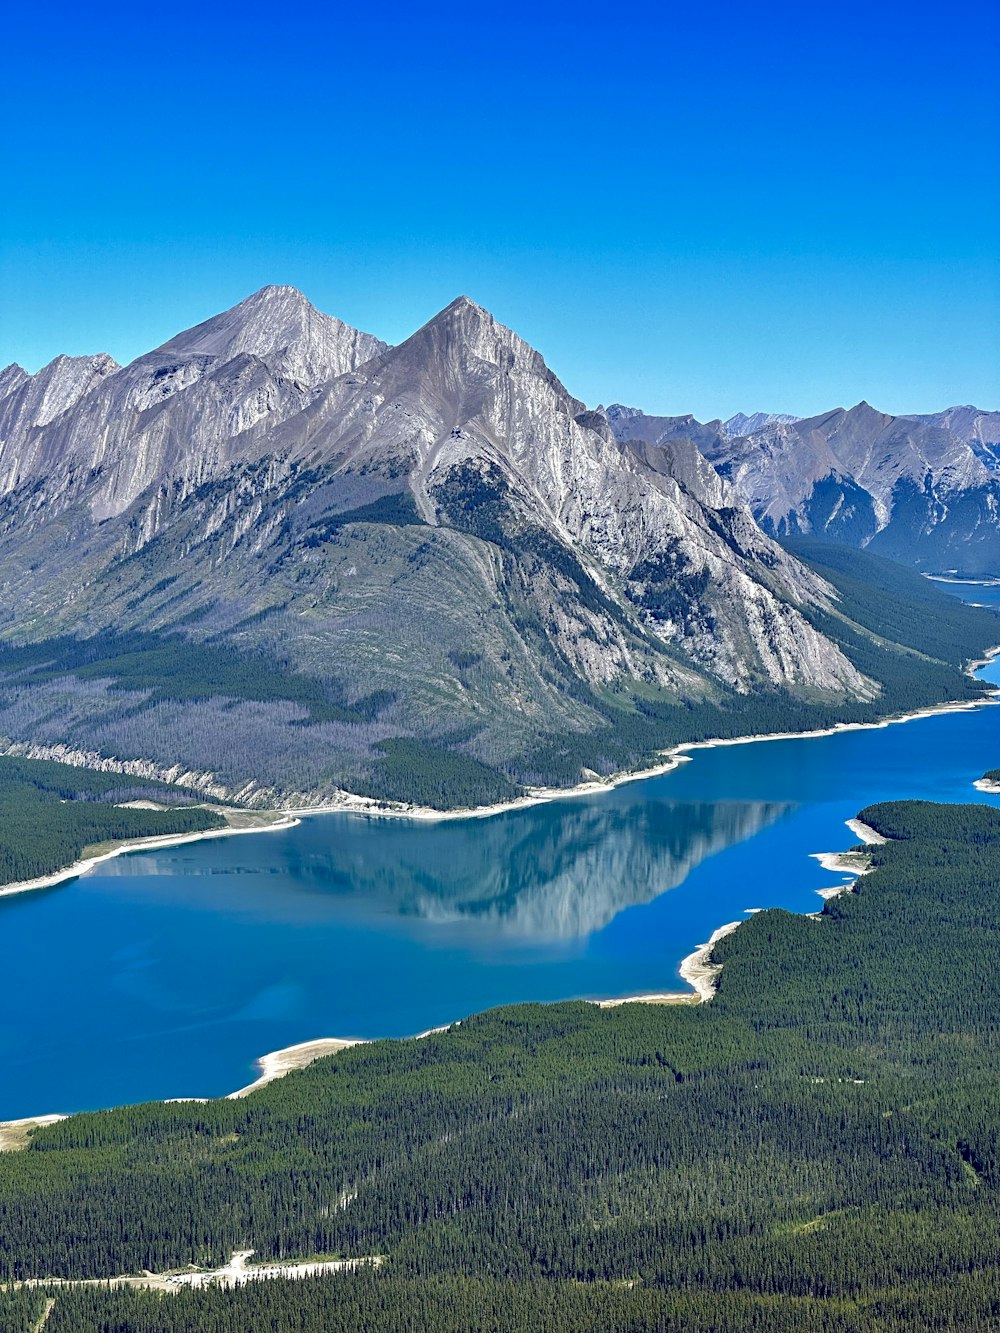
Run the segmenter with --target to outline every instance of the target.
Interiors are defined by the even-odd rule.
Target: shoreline
[[[665,775],[690,759],[690,752],[727,746],[787,740],[821,738],[848,732],[879,729],[944,714],[972,711],[1000,703],[1000,686],[978,699],[947,701],[902,714],[896,714],[871,722],[843,722],[824,728],[682,742],[658,752],[661,761],[645,768],[625,770],[602,779],[594,779],[564,788],[527,788],[524,795],[511,801],[444,811],[429,807],[375,802],[368,798],[345,792],[321,805],[289,808],[276,812],[301,818],[321,814],[353,813],[369,817],[402,818],[431,821],[484,818],[554,801],[609,792],[626,783]],[[968,662],[963,672],[971,677],[1000,657],[1000,644],[985,649],[985,657]]]
[[[320,1038],[297,1043],[266,1054],[257,1058],[255,1065],[260,1071],[259,1076],[251,1083],[233,1092],[224,1095],[220,1100],[238,1100],[295,1070],[304,1068],[316,1060],[360,1044],[364,1044],[370,1039],[352,1038]]]
[[[626,783],[660,777],[691,761],[692,751],[775,741],[823,738],[847,732],[878,729],[950,713],[971,711],[1000,703],[1000,686],[980,699],[948,702],[866,723],[836,723],[826,728],[684,742],[659,752],[662,761],[645,768],[626,770],[603,779],[590,780],[567,788],[527,788],[524,795],[511,801],[444,811],[429,807],[384,803],[344,791],[320,805],[256,810],[236,808],[235,813],[262,821],[243,827],[229,827],[192,833],[131,840],[103,853],[81,859],[46,876],[0,886],[0,898],[55,886],[86,874],[97,865],[121,855],[159,850],[216,837],[288,830],[298,825],[303,818],[331,814],[351,814],[368,818],[406,819],[427,822],[488,818],[556,801],[606,793]],[[986,657],[969,662],[965,674],[972,676],[1000,656],[1000,644],[988,649]],[[974,783],[982,791],[1000,795],[1000,787],[994,789]],[[230,810],[219,806],[217,811],[228,819]]]
[[[213,1097],[181,1096],[162,1099],[161,1104],[185,1103],[205,1103],[217,1100],[240,1100],[290,1073],[307,1067],[317,1060],[350,1048],[380,1040],[417,1041],[460,1025],[462,1019],[431,1028],[409,1037],[365,1038],[322,1037],[305,1040],[262,1055],[253,1062],[259,1075],[250,1083],[232,1092]],[[735,931],[744,921],[734,921],[718,927],[707,940],[684,958],[678,968],[679,975],[692,989],[682,992],[668,992],[599,999],[587,999],[583,1001],[601,1009],[610,1009],[633,1003],[697,1005],[710,1002],[717,990],[717,980],[723,965],[709,962],[716,943]],[[16,1151],[25,1147],[33,1130],[63,1121],[76,1114],[86,1114],[91,1112],[70,1112],[30,1116],[0,1122],[0,1151]]]
[[[15,1151],[25,1147],[32,1131],[36,1129],[57,1123],[70,1117],[65,1114],[51,1114],[32,1116],[0,1122],[0,1152]]]
[[[85,857],[48,875],[31,880],[13,882],[0,886],[0,898],[52,887],[83,875],[98,865],[116,857],[138,852],[154,851],[213,838],[285,830],[296,826],[302,821],[288,813],[267,811],[260,815],[282,814],[281,818],[239,827],[233,825],[183,834],[156,835],[146,838],[132,839],[104,852]],[[226,815],[220,808],[219,813]]]
[[[931,581],[949,584],[968,586],[995,587],[1000,585],[1000,579],[986,579],[966,578],[955,575],[951,576],[930,574],[925,572],[923,576]]]
[[[836,723],[829,727],[795,732],[783,732],[683,742],[659,753],[664,757],[661,762],[647,768],[625,770],[603,779],[592,780],[564,788],[527,788],[524,795],[508,802],[443,811],[430,807],[380,804],[348,792],[334,803],[305,807],[290,807],[279,812],[299,818],[325,814],[356,814],[371,818],[402,818],[429,822],[486,818],[559,800],[599,794],[610,791],[626,783],[662,776],[676,769],[681,763],[690,762],[691,751],[774,741],[824,738],[847,732],[873,730],[946,714],[973,711],[1000,703],[999,687],[977,700],[949,701],[870,722]],[[972,661],[966,669],[969,676],[993,662],[1000,653],[1000,644],[984,658]]]
[[[853,892],[858,879],[872,870],[870,859],[865,852],[848,849],[843,851],[810,853],[810,857],[818,862],[824,870],[849,876],[841,884],[816,890],[817,895],[826,902],[843,894]],[[883,845],[889,840],[856,817],[845,821],[845,825],[862,842],[868,846]],[[816,913],[814,919],[820,919],[823,913]]]
[[[428,809],[419,811],[354,810],[367,815],[426,819],[479,818],[552,800],[610,790],[623,783],[661,775],[690,760],[690,751],[766,741],[823,737],[845,731],[878,729],[944,713],[973,711],[1000,702],[1000,687],[980,700],[946,703],[870,723],[841,723],[825,729],[794,733],[780,733],[682,743],[664,754],[670,755],[662,764],[647,770],[629,771],[606,781],[585,783],[570,789],[538,789],[519,801],[470,810],[443,812]],[[133,841],[36,881],[29,881],[0,888],[0,896],[53,886],[85,873],[101,862],[133,852],[153,850],[214,837],[285,830],[296,826],[304,815],[351,812],[350,807],[322,807],[242,813],[278,816],[272,822]],[[708,1003],[714,994],[721,965],[709,962],[715,944],[744,924],[740,920],[718,927],[706,942],[682,960],[677,970],[692,992],[667,992],[586,1001],[604,1009],[631,1003]],[[330,1037],[309,1039],[261,1056],[254,1062],[260,1072],[253,1082],[218,1099],[239,1099],[298,1068],[305,1068],[315,1060],[372,1039]],[[69,1118],[57,1113],[0,1122],[0,1151],[25,1145],[31,1129]],[[855,882],[867,869],[843,862],[852,852],[811,853],[825,869],[854,875],[840,886],[815,891],[825,900],[851,891]],[[863,842],[874,846],[887,840],[855,817],[844,823]],[[1000,655],[999,644],[983,659],[970,663],[966,669],[970,676]],[[401,1040],[417,1040],[456,1025],[458,1021]],[[1000,791],[980,779],[973,784],[982,791]],[[164,1098],[164,1101],[208,1101],[214,1098]],[[24,1138],[22,1143],[9,1144],[11,1136]]]

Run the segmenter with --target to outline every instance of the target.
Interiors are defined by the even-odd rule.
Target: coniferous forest
[[[105,844],[146,837],[202,832],[224,826],[225,820],[216,812],[191,804],[200,798],[183,788],[114,773],[96,772],[57,762],[0,756],[0,885],[42,877],[76,862],[85,851]],[[133,801],[172,806],[159,809],[129,807]]]
[[[321,1278],[170,1295],[96,1287],[7,1290],[4,1328],[27,1329],[52,1299],[45,1333],[371,1329],[862,1330],[866,1333],[1000,1328],[1000,992],[1000,811],[904,801],[867,808],[860,817],[891,841],[868,849],[872,870],[814,917],[762,911],[715,947],[722,969],[717,996],[709,1005],[522,1006],[481,1014],[430,1038],[355,1046],[238,1101],[146,1105],[73,1117],[35,1133],[27,1149],[0,1156],[0,1271],[8,1284],[30,1277],[97,1278],[195,1263],[215,1266],[237,1249],[254,1248],[257,1257],[386,1256],[380,1268]]]

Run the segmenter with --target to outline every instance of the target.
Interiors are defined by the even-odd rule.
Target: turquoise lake
[[[681,988],[677,964],[718,926],[759,907],[818,910],[816,891],[844,878],[823,870],[809,853],[841,849],[857,841],[843,823],[871,801],[882,799],[986,800],[970,784],[987,769],[1000,766],[1000,706],[992,705],[877,729],[700,750],[673,772],[584,798],[564,799],[494,817],[432,823],[341,815],[312,816],[293,830],[197,843],[119,858],[64,886],[0,900],[0,1013],[0,1119],[166,1097],[222,1095],[253,1080],[256,1056],[316,1036],[408,1036],[491,1006],[517,1001],[616,996]],[[1000,589],[977,589],[969,599],[1000,605]],[[993,664],[983,677],[1000,686],[1000,665]]]

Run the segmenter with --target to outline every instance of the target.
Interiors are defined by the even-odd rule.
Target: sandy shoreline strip
[[[718,977],[722,969],[722,964],[712,963],[711,958],[714,947],[720,940],[733,933],[743,922],[737,921],[725,924],[717,928],[706,943],[700,946],[683,960],[679,968],[680,975],[695,991],[700,1003],[707,1003],[712,999],[717,989]]]
[[[722,966],[710,962],[713,949],[717,942],[737,929],[744,922],[736,921],[724,925],[716,929],[707,942],[699,946],[682,960],[678,969],[679,974],[692,989],[682,992],[650,993],[590,1001],[601,1008],[613,1008],[628,1004],[642,1003],[649,1004],[693,1004],[706,1003],[712,999],[717,988],[717,978]]]
[[[870,859],[864,851],[849,850],[844,851],[814,853],[810,854],[824,869],[847,876],[842,884],[816,890],[817,894],[826,901],[853,890],[858,878],[872,870]],[[845,821],[846,826],[865,844],[871,846],[884,844],[889,840],[856,817]]]
[[[924,577],[931,581],[955,585],[989,587],[1000,586],[1000,579],[985,579],[963,578],[956,576],[937,575],[924,573]]]
[[[15,1151],[26,1146],[29,1136],[35,1129],[60,1122],[68,1117],[62,1114],[48,1114],[0,1122],[0,1151]]]
[[[292,1071],[304,1068],[316,1060],[362,1043],[364,1039],[338,1038],[322,1038],[295,1044],[264,1055],[255,1062],[261,1073],[254,1082],[227,1095],[224,1099],[233,1100],[244,1098],[260,1088]]]
[[[882,845],[889,840],[856,817],[846,821],[847,827],[863,842],[869,845]]]
[[[130,840],[99,854],[84,858],[48,875],[31,880],[15,882],[0,886],[0,898],[51,887],[80,876],[102,863],[120,856],[137,852],[154,851],[209,839],[262,832],[272,832],[294,827],[300,822],[298,818],[284,812],[260,812],[266,817],[252,824],[204,830],[182,834],[156,836]],[[229,813],[221,808],[217,811],[225,817]]]

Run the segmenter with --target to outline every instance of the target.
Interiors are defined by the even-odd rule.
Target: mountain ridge
[[[621,438],[645,433],[661,444],[680,437],[691,439],[749,506],[765,530],[777,537],[813,535],[871,549],[932,572],[959,566],[971,573],[996,573],[1000,568],[1000,447],[989,436],[1000,438],[1000,414],[973,408],[947,409],[941,413],[909,416],[883,413],[864,400],[850,408],[836,408],[805,419],[770,415],[741,434],[732,434],[722,422],[697,423],[693,418],[657,418],[629,408],[616,428]]]

